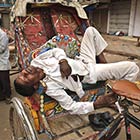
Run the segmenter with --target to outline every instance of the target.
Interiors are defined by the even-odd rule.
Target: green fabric
[[[79,44],[80,46],[80,44],[76,39],[72,38],[67,35],[59,35],[55,36],[44,44],[44,45],[40,47],[42,48],[60,48],[64,50],[66,54],[69,58],[75,58],[76,55],[79,55],[80,48]]]

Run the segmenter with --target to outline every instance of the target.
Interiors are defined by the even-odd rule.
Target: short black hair
[[[36,89],[32,86],[27,85],[23,85],[17,82],[15,78],[14,83],[15,89],[17,93],[21,95],[26,97],[31,96],[34,94],[35,90]]]

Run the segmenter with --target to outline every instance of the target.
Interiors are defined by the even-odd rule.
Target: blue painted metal
[[[7,7],[11,7],[13,5],[11,4],[6,4],[2,3],[4,4],[0,4],[0,7],[5,7],[3,8]]]

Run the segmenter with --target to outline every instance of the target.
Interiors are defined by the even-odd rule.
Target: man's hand
[[[66,59],[62,59],[59,61],[60,69],[60,70],[62,78],[66,77],[67,80],[69,78],[67,77],[71,74],[72,70]]]
[[[114,104],[115,106],[115,102],[117,101],[117,96],[113,93],[107,93],[109,94],[99,96],[95,102],[94,103],[95,110],[96,109],[104,107],[112,107],[110,106]]]

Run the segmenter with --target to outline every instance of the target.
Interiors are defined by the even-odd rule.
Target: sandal
[[[88,117],[90,124],[94,131],[101,131],[105,129],[114,119],[112,115],[111,116],[110,112],[106,111],[108,112],[99,113],[95,114],[90,114]]]

